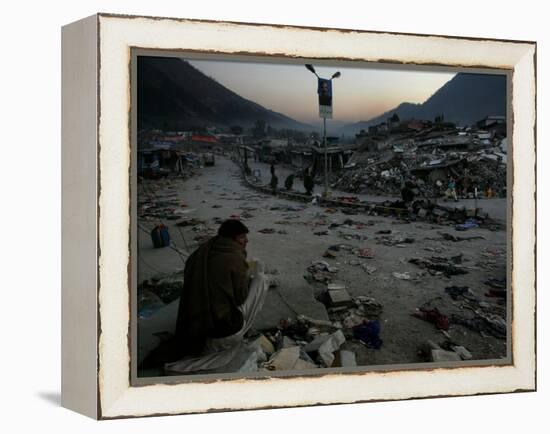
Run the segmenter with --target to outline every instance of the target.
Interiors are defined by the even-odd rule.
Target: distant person
[[[294,181],[294,174],[290,174],[285,180],[285,189],[288,191],[292,189]]]
[[[448,182],[446,194],[447,198],[452,198],[456,203],[458,200],[456,190],[456,183],[453,177],[450,177]]]
[[[413,202],[415,195],[415,194],[413,190],[414,186],[411,181],[406,181],[401,191],[402,202],[403,201],[405,205],[407,205]]]
[[[275,175],[275,168],[273,163],[271,163],[270,168],[270,172],[272,176]]]
[[[270,186],[273,194],[277,192],[278,181],[278,178],[274,172],[273,171],[270,182]]]
[[[311,176],[308,168],[306,168],[304,172],[304,177],[303,181],[305,190],[307,195],[312,195],[312,194],[314,187],[314,181],[312,176]]]

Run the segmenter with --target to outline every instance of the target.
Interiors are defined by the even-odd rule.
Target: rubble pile
[[[302,315],[298,315],[295,320],[289,319],[281,320],[279,326],[276,330],[265,331],[258,337],[253,338],[262,342],[262,348],[265,353],[265,358],[259,358],[258,369],[263,370],[276,371],[310,369],[333,367],[351,367],[357,365],[355,352],[348,348],[346,343],[353,342],[359,343],[369,348],[380,349],[383,342],[380,336],[380,323],[378,319],[383,307],[373,298],[364,296],[350,297],[346,290],[337,285],[328,284],[324,301],[326,305],[330,320],[319,320]]]
[[[502,156],[495,154],[484,154],[477,155],[468,162],[468,167],[466,176],[468,184],[477,186],[487,196],[487,189],[491,188],[495,197],[506,197],[506,186],[507,174],[506,165],[502,161]],[[470,191],[466,197],[473,197]]]
[[[332,186],[330,187],[352,193],[388,195],[400,195],[403,181],[408,177],[412,165],[403,161],[399,158],[395,158],[390,160],[353,168],[337,175],[335,174],[330,181]]]
[[[264,330],[262,335],[252,337],[261,341],[265,356],[258,359],[258,371],[277,371],[311,369],[333,367],[348,367],[357,366],[356,353],[353,349],[353,344],[359,344],[372,349],[380,349],[383,343],[380,337],[381,329],[379,319],[384,307],[372,297],[362,296],[352,297],[344,284],[336,280],[339,269],[326,261],[316,259],[308,268],[305,278],[313,284],[316,299],[325,306],[329,320],[321,320],[298,314],[295,319],[282,319],[276,329]],[[333,259],[343,252],[348,254],[371,253],[369,249],[359,249],[348,244],[337,244],[329,247],[325,252],[325,257]],[[376,267],[369,267],[372,273]]]
[[[459,198],[473,198],[477,187],[479,197],[506,197],[506,152],[499,136],[482,140],[478,139],[475,131],[466,132],[455,129],[444,132],[430,132],[431,137],[426,140],[423,132],[370,139],[383,141],[377,149],[359,148],[353,156],[353,164],[349,164],[345,170],[332,174],[330,179],[331,187],[351,193],[393,196],[400,196],[406,182],[412,182],[415,197],[437,198],[445,195],[448,177],[454,177]]]

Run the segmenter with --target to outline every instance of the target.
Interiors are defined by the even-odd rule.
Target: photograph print
[[[315,375],[336,372],[511,364],[509,268],[509,181],[507,159],[509,140],[509,73],[505,71],[337,62],[156,53],[140,50],[132,62],[133,123],[132,154],[137,231],[132,325],[137,344],[132,359],[139,379],[192,379],[199,375],[264,376]]]

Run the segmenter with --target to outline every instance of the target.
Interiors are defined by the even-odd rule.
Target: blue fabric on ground
[[[462,231],[463,231],[474,228],[478,228],[479,226],[478,222],[476,220],[472,219],[467,219],[463,224],[459,224],[455,226],[455,230]]]
[[[363,323],[353,327],[354,338],[358,339],[365,343],[368,348],[380,349],[383,343],[379,336],[381,327],[378,320],[372,320],[370,321],[364,321]]]

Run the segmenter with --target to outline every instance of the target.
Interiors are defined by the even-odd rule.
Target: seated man
[[[185,372],[214,369],[221,367],[231,359],[264,302],[269,285],[260,267],[250,271],[246,258],[246,250],[248,229],[240,220],[225,220],[219,228],[218,234],[203,244],[188,257],[184,272],[184,283],[179,305],[175,336],[154,358],[158,362],[171,362],[164,366],[169,372]]]

